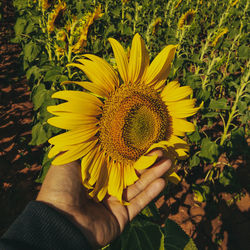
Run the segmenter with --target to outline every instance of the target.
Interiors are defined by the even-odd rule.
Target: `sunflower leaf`
[[[181,249],[190,250],[197,250],[197,247],[196,247],[194,242],[193,241],[182,229],[177,223],[170,219],[167,219],[165,222],[165,227],[164,225],[163,231],[165,238],[165,249],[170,250],[183,250]]]
[[[119,249],[124,250],[130,249],[128,250],[158,250],[156,249],[163,250],[164,248],[164,237],[159,225],[156,224],[143,219],[138,216],[125,228],[125,229],[121,236],[107,247],[107,248],[104,249],[113,250]]]

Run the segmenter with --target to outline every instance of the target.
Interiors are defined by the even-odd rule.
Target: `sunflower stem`
[[[238,113],[237,107],[240,97],[242,97],[245,91],[245,88],[249,82],[248,80],[250,73],[249,69],[248,72],[245,77],[242,78],[241,84],[237,90],[236,95],[236,97],[227,121],[226,126],[224,126],[224,129],[223,134],[221,138],[220,145],[222,146],[224,143],[227,137],[229,136],[228,133],[229,128],[232,123],[232,121],[237,115],[237,111]],[[248,64],[249,66],[249,61]],[[225,122],[224,123],[225,125]]]
[[[122,12],[121,27],[121,33],[123,36],[124,32],[124,19],[125,9],[125,5],[123,1],[122,3]]]

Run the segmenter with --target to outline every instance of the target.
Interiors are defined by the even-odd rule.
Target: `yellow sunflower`
[[[75,43],[72,49],[73,52],[76,53],[81,53],[86,46],[87,44],[87,40],[88,32],[90,27],[94,22],[96,20],[103,16],[103,14],[101,11],[101,5],[98,5],[95,9],[93,13],[88,13],[86,17],[85,17],[86,19],[83,24],[79,27],[81,30],[80,32],[81,34],[77,42],[78,43]]]
[[[215,38],[211,44],[214,48],[218,42],[218,40],[226,34],[228,33],[228,29],[226,28],[224,28],[220,30]]]
[[[75,82],[71,81],[63,82],[77,84],[90,92],[65,90],[54,93],[52,97],[67,101],[57,105],[48,107],[48,111],[56,116],[49,119],[47,123],[69,131],[51,138],[48,142],[53,145],[49,153],[50,158],[55,156],[60,152],[64,152],[53,160],[52,164],[57,165],[65,164],[81,158],[81,169],[83,185],[90,190],[90,195],[102,201],[106,194],[115,196],[122,202],[123,189],[138,180],[138,170],[149,168],[155,162],[157,157],[145,155],[154,148],[164,148],[168,157],[174,162],[176,158],[181,158],[187,155],[188,147],[187,143],[177,136],[184,136],[186,132],[194,132],[194,125],[190,122],[186,121],[185,118],[194,115],[199,108],[195,108],[195,99],[188,98],[192,93],[192,89],[188,86],[181,87],[177,81],[171,81],[165,87],[165,81],[170,71],[171,65],[177,46],[169,45],[164,48],[150,64],[148,52],[140,35],[136,34],[133,39],[129,57],[119,42],[110,37],[109,41],[113,49],[118,71],[117,73],[104,59],[91,54],[84,54],[78,62],[69,64],[78,68],[84,72],[90,81]],[[169,180],[176,177],[173,164],[172,170],[168,175]]]
[[[61,1],[56,5],[55,6],[54,10],[50,13],[48,18],[47,29],[50,34],[53,30],[54,31],[56,24],[62,17],[64,12],[66,9],[66,3]]]
[[[179,29],[183,29],[185,27],[183,26],[190,25],[191,25],[195,16],[196,11],[195,10],[191,10],[191,9],[189,10],[181,16],[181,17],[178,23],[178,27]]]

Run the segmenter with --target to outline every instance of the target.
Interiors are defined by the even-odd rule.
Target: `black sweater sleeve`
[[[15,221],[8,230],[2,237],[0,241],[0,250],[15,250],[19,249],[32,250],[65,250],[87,250],[91,249],[88,241],[77,227],[62,214],[44,203],[36,201],[31,201],[19,217]]]

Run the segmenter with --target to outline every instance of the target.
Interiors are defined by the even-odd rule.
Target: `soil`
[[[32,104],[30,100],[30,92],[25,75],[22,69],[22,64],[19,56],[21,49],[19,45],[11,43],[10,40],[14,35],[13,26],[15,22],[15,15],[12,1],[2,0],[2,17],[0,24],[0,112],[0,163],[1,167],[0,176],[0,236],[4,233],[15,219],[22,211],[29,201],[34,200],[41,186],[35,181],[41,168],[40,164],[43,153],[43,146],[30,146],[33,111]],[[219,192],[217,196],[206,202],[200,203],[195,201],[191,188],[192,178],[184,180],[176,186],[171,186],[170,191],[167,197],[162,196],[156,203],[160,210],[163,219],[168,218],[172,219],[178,223],[188,235],[192,237],[197,245],[198,249],[249,249],[250,243],[250,201],[249,190],[245,190],[245,197],[229,206],[227,201],[231,200],[233,195],[223,192]],[[248,183],[249,172],[247,172],[246,163],[239,158],[232,163],[237,171],[238,176],[243,183]],[[201,182],[204,177],[204,173],[205,169],[200,168],[195,174],[202,177],[194,179],[196,183]]]

